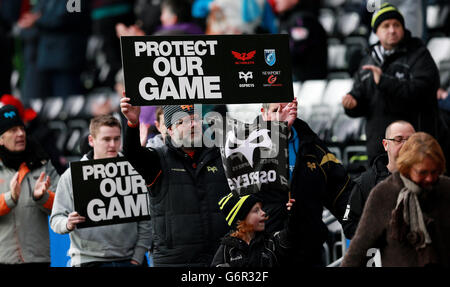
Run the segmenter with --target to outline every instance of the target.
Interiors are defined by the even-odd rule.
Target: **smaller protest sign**
[[[266,197],[280,198],[279,194],[287,195],[289,188],[288,183],[287,146],[288,130],[285,122],[273,122],[257,121],[251,124],[243,123],[231,118],[227,119],[227,131],[225,135],[224,146],[221,150],[223,163],[229,186],[232,192],[241,195],[260,193],[264,193]]]
[[[115,224],[150,219],[149,211],[148,192],[144,179],[138,174],[127,160],[122,157],[114,158],[93,160],[76,162],[72,162],[70,167],[71,171],[73,188],[74,204],[75,210],[82,216],[86,217],[86,221],[77,225],[77,228],[82,228]]]

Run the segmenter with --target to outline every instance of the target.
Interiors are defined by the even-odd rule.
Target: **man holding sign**
[[[291,103],[279,103],[263,104],[262,111],[263,119],[269,121],[287,121],[289,129],[289,176],[291,197],[295,199],[297,208],[302,210],[304,215],[299,223],[299,236],[296,240],[295,256],[292,257],[296,265],[309,266],[324,266],[322,251],[323,245],[328,235],[327,227],[322,220],[322,214],[325,206],[341,223],[344,214],[353,183],[341,163],[328,149],[325,144],[311,129],[307,123],[297,118],[297,101],[295,100]]]
[[[150,213],[152,217],[154,250],[153,257],[155,267],[208,267],[219,245],[221,237],[229,230],[216,203],[224,196],[230,193],[218,149],[205,147],[197,142],[202,140],[201,122],[195,113],[193,105],[181,105],[163,106],[165,124],[168,132],[164,145],[155,149],[142,147],[139,141],[139,121],[140,107],[131,105],[130,98],[124,97],[121,101],[121,110],[128,121],[124,144],[124,154],[132,165],[143,177],[150,186]]]
[[[145,254],[151,244],[151,234],[149,221],[132,222],[87,228],[76,228],[86,222],[86,217],[82,216],[75,210],[74,199],[74,186],[71,172],[73,168],[72,165],[61,177],[58,185],[50,221],[51,227],[55,232],[61,234],[70,233],[71,245],[69,251],[72,266],[91,266],[95,267],[108,266],[108,267],[142,265],[145,261]],[[119,121],[112,116],[100,116],[91,120],[90,129],[89,144],[94,150],[83,156],[82,161],[114,158],[118,156],[121,143],[121,127]],[[91,200],[98,205],[90,211],[96,215],[90,220],[101,220],[101,203]],[[101,177],[100,169],[96,169],[97,173],[91,172],[93,176]],[[126,169],[124,165],[119,166],[120,162],[117,162],[117,170]],[[113,169],[103,169],[104,173],[108,174]],[[114,180],[114,175],[110,174],[107,180]],[[118,213],[117,206],[113,209],[114,215]],[[82,189],[78,188],[75,192],[80,193]],[[112,192],[112,184],[107,191]],[[134,170],[128,173],[135,176]],[[87,170],[86,177],[91,175]],[[111,194],[111,206],[113,203],[113,199]]]

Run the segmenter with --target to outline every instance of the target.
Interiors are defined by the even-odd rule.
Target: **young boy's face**
[[[252,208],[248,214],[245,220],[248,225],[252,225],[254,229],[255,232],[262,231],[264,231],[265,227],[265,221],[267,220],[266,213],[262,210],[262,206],[260,202],[257,202]]]

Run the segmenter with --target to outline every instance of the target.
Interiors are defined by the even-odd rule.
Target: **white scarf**
[[[419,233],[423,234],[425,240],[422,243],[418,248],[424,248],[428,244],[432,242],[429,234],[427,230],[420,205],[418,199],[418,195],[422,192],[422,188],[409,179],[400,174],[400,177],[404,184],[404,186],[398,195],[396,209],[402,201],[403,203],[403,218],[406,224],[410,226],[410,231]]]

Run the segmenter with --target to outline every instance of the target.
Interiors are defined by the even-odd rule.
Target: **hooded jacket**
[[[50,247],[48,227],[48,216],[51,211],[59,176],[46,155],[32,142],[28,139],[27,146],[28,157],[26,161],[16,170],[5,165],[4,160],[0,161],[0,263],[5,264],[40,263],[50,263]],[[36,182],[42,172],[45,172],[46,176],[50,177],[51,185],[49,189],[40,199],[36,200],[33,195]],[[11,199],[10,182],[16,172],[19,172],[20,194],[17,203]]]
[[[296,119],[292,126],[298,134],[299,140],[299,146],[294,169],[291,181],[291,197],[296,199],[297,208],[304,213],[301,220],[301,226],[302,230],[297,233],[302,234],[297,240],[296,248],[298,253],[297,264],[304,265],[323,265],[322,259],[322,246],[328,235],[328,231],[327,227],[322,220],[322,214],[325,206],[341,223],[343,217],[353,184],[349,176],[342,165],[304,121]]]
[[[357,106],[352,109],[345,109],[345,113],[351,117],[363,117],[367,119],[366,129],[369,160],[373,160],[376,156],[384,151],[379,143],[383,139],[386,127],[391,123],[397,120],[404,120],[411,123],[417,131],[424,131],[436,137],[439,133],[439,125],[437,115],[438,109],[437,105],[436,92],[439,86],[439,73],[435,63],[429,51],[420,39],[412,37],[409,31],[405,30],[404,38],[395,49],[392,55],[382,55],[380,42],[370,47],[370,54],[362,60],[361,65],[374,65],[381,68],[382,72],[379,84],[375,84],[371,71],[359,69],[355,76],[353,88],[350,93],[357,101]]]
[[[105,261],[134,260],[142,265],[146,253],[150,248],[151,240],[150,225],[149,221],[142,221],[95,227],[79,229],[75,228],[72,232],[67,229],[68,215],[74,211],[74,203],[71,170],[69,167],[63,174],[58,185],[53,208],[50,220],[50,224],[53,231],[59,234],[64,234],[69,233],[70,239],[70,247],[68,253],[71,258],[71,266],[79,266],[84,263]],[[83,161],[92,159],[92,150],[81,159]]]
[[[346,237],[350,239],[352,238],[355,232],[366,201],[372,189],[380,182],[389,176],[391,172],[387,169],[388,159],[387,154],[382,154],[375,159],[371,168],[364,172],[354,180],[355,184],[352,190],[345,215],[343,219],[342,226]]]

